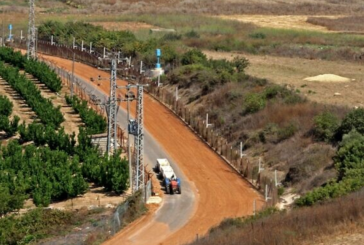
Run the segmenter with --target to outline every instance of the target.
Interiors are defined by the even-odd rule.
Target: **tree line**
[[[30,74],[31,74],[36,78],[42,83],[46,85],[52,92],[59,92],[62,88],[62,81],[53,70],[52,70],[43,62],[31,59],[28,60],[25,56],[20,53],[22,52],[16,52],[11,48],[6,47],[2,47],[0,50],[0,59],[20,69],[23,69]]]
[[[16,91],[24,98],[26,102],[32,109],[37,115],[42,123],[49,125],[53,127],[58,128],[64,120],[62,113],[60,111],[60,107],[55,108],[50,100],[42,97],[40,92],[34,83],[27,79],[24,75],[20,75],[18,69],[13,67],[7,66],[2,62],[0,60],[0,76],[7,81],[12,88]]]
[[[71,105],[74,110],[79,114],[83,122],[84,122],[89,134],[97,134],[105,132],[106,128],[107,125],[105,120],[102,116],[98,114],[92,109],[87,107],[87,101],[79,99],[79,98],[75,96],[71,97],[66,95],[65,97],[67,104]]]

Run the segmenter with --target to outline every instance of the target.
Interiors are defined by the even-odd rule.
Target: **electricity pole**
[[[73,96],[73,94],[74,90],[73,92],[74,86],[74,74],[75,58],[75,54],[73,51],[73,55],[72,70],[72,78],[71,82],[70,91],[71,99]]]
[[[28,32],[27,49],[28,47],[27,54],[27,59],[31,59],[29,58],[35,59],[36,57],[36,43],[35,22],[35,0],[29,0],[30,5],[29,12],[29,19]]]
[[[117,150],[116,143],[117,143],[116,138],[116,114],[117,106],[116,95],[117,83],[116,85],[117,68],[116,59],[114,58],[113,57],[111,67],[110,88],[109,104],[108,127],[107,149],[107,151],[110,155],[111,149],[111,138],[113,138],[113,151],[115,154],[116,148]]]

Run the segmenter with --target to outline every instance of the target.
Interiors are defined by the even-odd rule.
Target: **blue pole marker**
[[[13,30],[12,24],[9,24],[8,27],[9,31],[9,35],[8,39],[11,40],[12,38],[12,28]]]
[[[161,50],[160,49],[156,49],[156,53],[157,59],[156,67],[157,69],[161,68],[160,60],[161,54]]]

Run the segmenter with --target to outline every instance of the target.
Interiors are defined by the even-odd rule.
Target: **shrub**
[[[265,39],[266,37],[267,36],[263,33],[259,32],[254,32],[256,33],[252,33],[248,36],[254,39]]]
[[[328,142],[332,140],[335,133],[339,126],[339,120],[336,116],[329,112],[323,112],[315,117],[314,120],[314,128],[313,133],[314,131],[314,137],[318,140]]]
[[[348,113],[346,117],[343,120],[338,130],[338,135],[336,136],[340,139],[341,139],[343,135],[348,133],[354,129],[358,132],[362,134],[364,134],[364,109],[362,108],[358,108],[360,109],[355,109]]]
[[[190,31],[185,33],[185,37],[190,38],[200,38],[200,34],[197,32],[193,30]]]
[[[248,93],[244,99],[244,114],[248,114],[257,112],[265,107],[266,103],[265,99],[262,95],[255,93],[250,93],[249,95]]]
[[[277,133],[277,143],[290,138],[291,137],[298,131],[298,129],[294,124],[290,124],[290,125],[279,129]]]
[[[2,96],[1,94],[0,99],[0,115],[6,116],[7,117],[11,115],[13,107],[13,103],[5,96]]]
[[[199,64],[207,64],[207,59],[205,54],[201,51],[197,49],[193,49],[188,51],[182,56],[181,61],[182,65]]]
[[[248,59],[247,59],[243,57],[235,57],[232,62],[236,68],[239,73],[242,72],[244,72],[247,67],[249,66],[249,62]]]
[[[182,35],[174,33],[168,33],[164,35],[161,39],[164,41],[173,41],[180,40],[182,37]]]

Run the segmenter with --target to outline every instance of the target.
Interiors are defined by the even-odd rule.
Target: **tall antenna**
[[[117,77],[117,66],[115,56],[112,60],[111,68],[110,87],[109,105],[108,126],[107,150],[107,152],[110,154],[112,150],[115,154],[117,148],[116,143],[117,145],[116,136],[116,120],[117,106],[116,93],[117,85],[116,81]],[[111,144],[111,137],[113,140],[113,144]]]
[[[29,0],[30,5],[29,12],[29,17],[28,36],[28,41],[27,46],[28,50],[27,55],[27,59],[31,59],[29,58],[35,59],[36,57],[36,53],[35,48],[36,50],[36,46],[35,42],[36,40],[35,17],[35,0]]]
[[[143,158],[144,152],[144,139],[143,118],[143,86],[138,85],[140,86],[137,86],[137,114],[136,116],[138,128],[137,126],[137,133],[135,136],[134,142],[135,146],[135,165],[136,169],[135,182],[134,180],[136,190],[142,189],[143,191],[144,183],[144,156]]]

